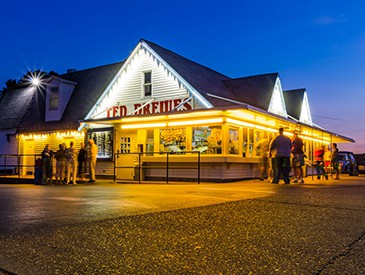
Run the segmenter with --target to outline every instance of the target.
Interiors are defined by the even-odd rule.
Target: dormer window
[[[144,78],[143,87],[144,97],[147,97],[152,95],[152,72],[150,71],[148,72],[144,72]]]
[[[49,91],[50,89],[49,106],[49,110],[57,110],[59,107],[59,87],[57,86],[50,86]]]

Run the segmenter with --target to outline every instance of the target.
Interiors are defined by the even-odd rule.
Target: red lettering
[[[153,114],[157,113],[157,109],[158,109],[159,102],[152,102],[151,106],[152,104],[152,111],[151,109],[152,114]]]
[[[151,114],[150,109],[150,104],[147,104],[147,105],[143,107],[143,114]]]
[[[117,117],[119,112],[119,107],[118,106],[114,106],[113,109],[113,113],[112,111],[113,117]]]
[[[141,107],[141,104],[137,103],[138,104],[134,104],[134,111],[135,111],[139,108]],[[142,110],[140,109],[137,111],[139,112],[137,112],[134,114],[141,115],[142,114]]]
[[[169,101],[165,100],[167,101],[160,101],[160,113],[166,112],[170,110],[169,105]]]
[[[110,113],[111,113],[112,108],[108,108],[110,109],[107,109],[107,118],[110,118],[111,117]]]
[[[181,99],[177,99],[173,100],[173,108],[177,107],[182,101]]]
[[[190,101],[186,101],[187,99],[187,98],[183,100],[187,102],[184,102],[183,106],[187,109],[185,110],[192,110],[192,106],[190,105]]]
[[[124,106],[120,106],[120,116],[126,116],[127,114],[127,107],[123,105]]]

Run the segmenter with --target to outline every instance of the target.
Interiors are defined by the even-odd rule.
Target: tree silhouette
[[[59,74],[53,71],[48,72],[44,72],[38,69],[39,70],[30,71],[30,70],[25,74],[18,80],[10,79],[5,82],[6,87],[2,87],[4,88],[0,91],[0,101],[6,93],[15,90],[27,87],[31,85],[31,80],[35,77],[37,77],[41,79],[46,79],[51,76],[58,76]]]

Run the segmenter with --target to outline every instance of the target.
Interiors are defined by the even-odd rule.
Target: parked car
[[[344,174],[348,174],[351,176],[358,176],[359,173],[356,160],[354,155],[352,152],[346,151],[340,151],[339,154],[339,159],[340,165],[339,170],[340,168],[340,173]]]
[[[365,153],[361,154],[356,154],[354,155],[356,160],[359,173],[364,174],[365,174]]]

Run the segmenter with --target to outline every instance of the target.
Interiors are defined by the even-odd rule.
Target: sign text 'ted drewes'
[[[185,99],[170,99],[168,100],[154,101],[150,103],[143,106],[144,103],[136,103],[128,105],[120,105],[111,107],[107,111],[107,118],[118,117],[122,117],[134,113],[134,115],[144,115],[162,113],[170,111],[182,103]],[[179,110],[192,110],[191,102],[189,101],[183,103]]]

